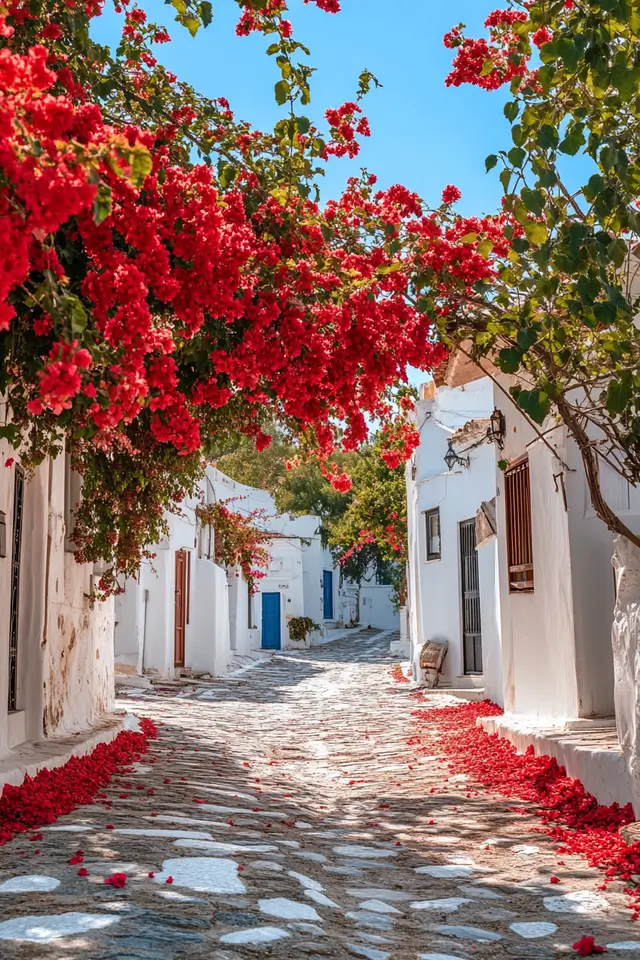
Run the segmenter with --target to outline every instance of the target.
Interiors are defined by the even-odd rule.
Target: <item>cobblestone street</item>
[[[576,857],[566,856],[561,867],[551,840],[531,830],[539,821],[510,811],[510,804],[482,793],[468,798],[466,777],[452,777],[439,758],[435,729],[433,755],[416,757],[406,742],[412,733],[412,701],[405,685],[392,682],[387,637],[365,636],[296,654],[281,655],[237,677],[200,686],[131,691],[122,701],[128,709],[162,724],[147,761],[109,787],[104,798],[45,828],[37,844],[18,838],[0,850],[0,957],[9,959],[83,957],[99,960],[146,960],[200,957],[223,960],[259,955],[287,958],[422,958],[426,960],[462,960],[516,957],[537,960],[575,954],[571,944],[591,934],[613,957],[640,956],[640,935],[630,921],[620,885],[599,892],[600,876]],[[126,874],[126,885],[119,889],[103,881],[118,871]],[[81,849],[86,877],[69,862]],[[451,698],[439,693],[433,700],[444,704]]]

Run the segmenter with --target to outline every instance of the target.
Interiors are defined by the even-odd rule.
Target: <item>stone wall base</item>
[[[542,719],[534,717],[506,715],[494,717],[479,718],[477,722],[486,732],[504,737],[515,745],[519,753],[524,753],[529,746],[533,746],[536,755],[552,755],[566,770],[569,776],[581,781],[587,791],[594,795],[601,804],[609,805],[615,802],[625,804],[633,800],[632,780],[624,759],[615,728],[607,721],[582,721],[572,730],[572,721],[562,725],[545,725]]]

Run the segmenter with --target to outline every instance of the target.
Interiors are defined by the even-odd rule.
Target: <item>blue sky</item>
[[[501,110],[509,91],[488,93],[469,86],[448,89],[443,85],[452,58],[441,42],[445,32],[460,21],[467,23],[470,35],[481,35],[483,20],[495,5],[493,0],[342,0],[342,13],[332,16],[298,0],[290,0],[290,15],[296,36],[312,49],[311,63],[316,66],[308,115],[319,122],[326,107],[337,106],[354,96],[360,71],[366,67],[378,77],[384,88],[372,91],[363,104],[373,130],[356,161],[338,160],[329,165],[323,192],[323,200],[339,194],[347,178],[363,166],[378,175],[381,187],[400,182],[419,193],[428,203],[437,204],[444,185],[454,183],[464,192],[459,211],[468,214],[494,212],[502,195],[496,172],[484,174],[484,156],[510,144],[509,128]],[[158,1],[141,3],[151,20],[167,25],[174,40],[157,51],[166,66],[208,96],[227,96],[237,116],[260,128],[271,128],[283,111],[274,103],[273,84],[278,78],[274,62],[264,55],[265,39],[256,35],[244,39],[234,36],[239,7],[231,0],[214,0],[214,22],[194,38],[172,20],[172,8]],[[102,43],[117,44],[122,20],[108,7],[103,16],[94,22],[93,36]]]

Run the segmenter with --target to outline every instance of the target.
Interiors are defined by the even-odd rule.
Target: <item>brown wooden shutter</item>
[[[505,472],[505,502],[509,583],[509,592],[532,592],[534,588],[534,577],[529,460],[525,459],[515,464]]]

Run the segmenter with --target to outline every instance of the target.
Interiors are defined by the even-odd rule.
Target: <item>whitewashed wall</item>
[[[528,452],[531,484],[531,500],[535,588],[532,594],[510,594],[508,589],[504,505],[504,478],[498,470],[498,513],[505,705],[509,712],[537,716],[556,723],[579,717],[613,716],[614,710],[613,660],[610,639],[614,600],[612,564],[613,543],[611,534],[593,512],[578,450],[561,425],[545,436],[569,469],[565,469],[501,392],[496,389],[496,404],[502,408],[506,419],[506,442],[503,456],[510,461]],[[613,509],[621,512],[632,527],[638,527],[638,493],[606,469],[602,470],[604,492]]]
[[[387,585],[363,584],[360,590],[360,621],[373,627],[388,630],[400,630],[400,614],[393,602],[393,587]]]

